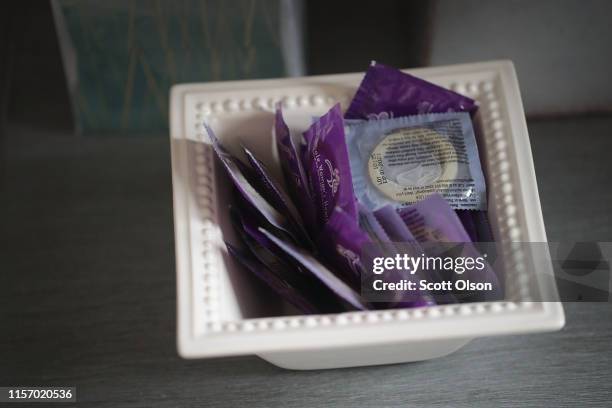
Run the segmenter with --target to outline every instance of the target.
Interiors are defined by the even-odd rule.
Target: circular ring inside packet
[[[439,181],[446,181],[456,179],[458,174],[458,165],[456,160],[449,160],[449,156],[456,157],[456,150],[448,138],[429,128],[417,127],[399,129],[385,136],[372,151],[368,163],[368,171],[371,182],[387,197],[399,202],[410,203],[418,201],[417,192],[425,190]],[[439,187],[438,192],[443,189],[448,187]]]

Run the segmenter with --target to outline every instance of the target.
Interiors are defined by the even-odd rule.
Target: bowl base
[[[277,352],[257,355],[263,359],[281,368],[297,370],[329,369],[362,366],[382,365],[421,361],[445,356],[456,351],[468,343],[472,339],[444,339],[440,340],[427,340],[410,344],[400,343],[354,347],[299,351]]]

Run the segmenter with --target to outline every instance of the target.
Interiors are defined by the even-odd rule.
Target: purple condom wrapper
[[[384,229],[371,211],[360,203],[358,205],[359,227],[369,235],[373,242],[378,243],[385,244],[391,242],[391,240]]]
[[[415,237],[423,246],[426,253],[435,256],[440,254],[435,252],[438,248],[437,244],[441,244],[440,248],[447,248],[444,243],[454,244],[452,243],[462,244],[461,255],[474,258],[481,256],[472,243],[467,232],[456,214],[442,196],[433,194],[427,198],[413,205],[398,210],[400,215]],[[486,267],[480,271],[476,270],[469,271],[469,279],[478,282],[490,282],[494,291],[482,293],[480,298],[475,300],[501,300],[503,296],[503,289],[496,274],[487,262]],[[452,273],[452,279],[463,278],[460,274]]]
[[[368,308],[361,298],[359,294],[343,281],[335,275],[312,255],[304,250],[287,241],[280,239],[265,229],[259,228],[263,233],[297,262],[308,271],[318,278],[326,287],[334,293],[347,304],[350,308],[358,310],[367,310]]]
[[[282,250],[281,250],[263,234],[259,230],[261,223],[257,222],[256,217],[249,217],[248,214],[242,213],[232,207],[230,212],[234,226],[246,245],[257,259],[271,269],[275,269],[269,264],[278,263],[290,264],[290,260]]]
[[[403,252],[410,252],[410,256],[419,256],[425,252],[397,211],[392,206],[388,205],[373,212],[380,224],[385,230],[394,243],[398,243],[398,251]],[[441,304],[456,303],[456,299],[450,294],[433,295],[434,302]],[[444,280],[436,271],[431,271],[430,276],[433,280],[438,281]]]
[[[443,197],[438,194],[433,194],[422,200],[407,207],[402,208],[398,210],[399,215],[409,228],[416,239],[422,244],[426,244],[440,242],[471,242],[470,238],[458,217]]]
[[[471,241],[475,242],[479,242],[479,235],[477,229],[476,221],[474,215],[472,214],[472,210],[455,210],[455,211],[466,231]]]
[[[369,252],[368,257],[372,258],[376,256],[393,256],[397,251],[392,239],[387,233],[373,212],[359,203],[358,205],[359,217],[359,225],[361,229],[368,234],[372,243],[366,247]],[[406,302],[401,292],[396,292],[397,298],[392,302],[379,303],[375,305],[380,309],[392,308],[425,306],[435,304],[425,293],[423,298],[415,299],[413,294],[411,300]],[[393,277],[398,280],[404,277],[400,275]]]
[[[288,214],[295,218],[299,217],[293,204],[282,189],[272,178],[263,163],[254,155],[250,149],[245,146],[241,146],[252,168],[258,177],[258,185],[260,193],[267,199],[269,203],[282,213]]]
[[[317,120],[304,134],[307,149],[305,166],[309,184],[309,189],[316,204],[316,220],[319,232],[321,231],[336,207],[341,208],[350,218],[357,219],[357,211],[351,176],[348,154],[345,139],[343,117],[338,103],[324,115]]]
[[[475,211],[471,213],[476,229],[476,233],[478,238],[478,242],[495,242],[492,232],[489,219],[488,219],[486,211]]]
[[[358,119],[362,120],[397,117],[425,113],[459,112],[467,110],[473,118],[478,108],[474,100],[401,71],[373,61],[367,71],[349,107],[345,113],[345,119]],[[461,219],[471,237],[478,236],[478,241],[488,241],[492,240],[487,219],[487,212],[478,210],[461,215]],[[481,234],[477,235],[475,230],[480,230]]]
[[[264,282],[283,299],[294,306],[302,312],[308,314],[318,313],[322,311],[307,298],[285,281],[269,270],[269,268],[250,255],[230,244],[226,243],[229,254],[234,258],[248,270]]]
[[[469,98],[411,75],[404,73],[397,69],[373,62],[368,69],[350,105],[345,114],[345,119],[374,119],[404,116],[426,113],[459,112],[463,111],[472,113],[477,110],[476,102]]]
[[[245,167],[240,161],[227,152],[221,144],[211,128],[206,124],[204,124],[211,141],[214,150],[218,158],[225,168],[233,183],[241,195],[254,211],[262,215],[270,224],[292,236],[291,230],[287,225],[287,220],[285,216],[279,212],[263,198],[247,179],[241,168]]]
[[[259,188],[260,192],[269,203],[281,213],[286,215],[296,236],[300,238],[305,246],[312,247],[308,234],[304,228],[304,224],[299,213],[291,200],[284,191],[271,176],[266,168],[260,160],[246,147],[242,146],[245,154],[255,174],[256,184]]]
[[[323,284],[310,274],[305,272],[280,248],[261,232],[260,227],[252,218],[242,216],[236,211],[232,211],[232,220],[244,243],[251,253],[267,269],[262,269],[262,273],[271,273],[288,284],[317,307],[318,312],[331,312],[340,310],[340,305],[335,296],[326,296],[326,289]]]
[[[391,240],[391,241],[415,244],[417,251],[420,247],[416,239],[410,231],[397,212],[391,205],[386,205],[375,211],[374,210],[374,215]]]
[[[320,235],[320,239],[318,247],[323,258],[331,263],[335,272],[339,272],[344,281],[353,287],[358,287],[363,273],[362,255],[363,249],[367,244],[369,251],[375,250],[371,236],[363,231],[357,222],[337,207],[332,214],[323,231]],[[399,291],[397,301],[377,305],[385,308],[402,307],[416,307],[436,304],[432,298],[426,294],[417,299],[413,298],[406,302],[403,296]],[[376,220],[372,213],[362,214],[373,227],[371,228],[381,244],[384,239],[388,245],[388,238],[384,233],[382,227],[375,222]],[[400,217],[395,213],[398,221],[409,232]],[[384,254],[377,250],[378,255]],[[402,275],[396,278],[401,279]],[[369,256],[374,256],[371,252]]]
[[[329,262],[344,281],[354,288],[359,288],[361,275],[363,268],[361,261],[361,255],[363,246],[372,242],[368,234],[361,230],[357,221],[342,210],[336,206],[333,212],[321,233],[318,240],[317,245],[322,258]]]
[[[294,203],[299,203],[298,208],[303,221],[307,227],[314,225],[315,217],[315,207],[308,186],[308,181],[301,157],[296,148],[293,142],[289,128],[284,120],[280,106],[277,106],[274,121],[274,132],[277,149],[282,170],[289,193]]]
[[[417,256],[422,255],[423,251],[420,245],[395,209],[391,206],[387,205],[373,212],[374,216],[389,238],[395,245],[391,244],[389,249],[391,253],[409,252],[409,256]],[[420,292],[415,300],[415,295],[410,295],[409,300],[401,297],[397,299],[397,303],[388,307],[417,307],[435,305],[437,301],[428,293]],[[401,279],[407,278],[416,282],[415,276],[407,276],[401,275]]]

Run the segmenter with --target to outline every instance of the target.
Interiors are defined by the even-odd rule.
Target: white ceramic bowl
[[[543,277],[553,274],[550,262],[535,266],[529,255],[522,254],[505,270],[507,301],[379,311],[372,311],[310,316],[290,316],[290,310],[228,257],[223,239],[236,240],[228,218],[229,182],[217,165],[201,125],[204,120],[209,122],[225,145],[234,150],[238,139],[244,140],[271,168],[278,159],[271,140],[273,108],[277,101],[282,101],[291,130],[305,129],[313,116],[323,113],[338,100],[345,109],[362,77],[362,73],[285,79],[240,81],[175,85],[171,91],[171,133],[178,309],[178,351],[185,358],[256,354],[278,366],[295,369],[314,369],[407,362],[439,357],[455,351],[474,337],[554,330],[564,326],[563,308],[559,302],[531,302],[534,298],[553,299],[556,294],[554,282]],[[546,238],[525,119],[514,67],[508,60],[409,70],[413,74],[478,100],[481,109],[477,121],[483,136],[481,154],[488,183],[489,215],[496,241],[509,251],[515,242],[545,242]],[[536,280],[536,295],[526,282]]]

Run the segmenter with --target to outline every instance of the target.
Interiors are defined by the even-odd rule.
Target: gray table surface
[[[169,147],[167,137],[143,138],[111,136],[90,138],[14,126],[2,142],[0,176],[0,288],[0,385],[75,385],[78,389],[79,406],[112,407],[208,406],[212,407],[331,406],[510,406],[612,406],[612,308],[610,304],[566,304],[567,327],[556,333],[478,339],[451,356],[420,363],[311,372],[293,372],[279,369],[253,356],[191,361],[180,360],[175,350],[175,285]],[[589,118],[530,123],[530,128],[545,219],[550,241],[587,240],[611,241],[612,118]]]

